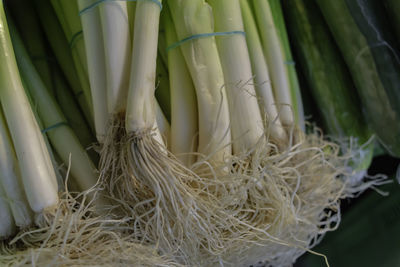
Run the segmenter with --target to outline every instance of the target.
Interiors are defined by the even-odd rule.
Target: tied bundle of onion
[[[1,40],[0,53],[1,62],[0,71],[1,76],[0,83],[0,99],[3,112],[8,126],[8,131],[3,118],[2,121],[1,147],[2,163],[2,187],[8,194],[7,198],[2,198],[16,201],[12,205],[12,210],[16,216],[15,220],[18,226],[26,226],[30,224],[30,212],[29,208],[35,213],[38,221],[52,213],[58,202],[58,190],[56,176],[44,139],[34,115],[24,89],[15,58],[3,7],[3,3],[1,3],[0,10],[0,36]],[[10,134],[12,138],[12,144],[10,138]],[[14,159],[18,158],[18,163]],[[23,185],[22,191],[21,180]]]
[[[162,6],[161,1],[142,1],[129,5],[123,1],[89,1],[79,0],[79,5],[88,62],[92,93],[97,138],[101,145],[100,175],[101,183],[118,206],[117,214],[131,218],[132,236],[140,241],[159,245],[159,250],[167,254],[179,250],[183,254],[194,253],[206,238],[215,236],[210,217],[216,215],[212,201],[213,197],[205,192],[201,198],[203,180],[177,160],[168,150],[166,146],[168,134],[163,126],[167,124],[155,98],[156,74],[156,63],[159,28],[159,19]],[[192,142],[194,133],[190,137]]]
[[[200,265],[224,264],[247,265],[260,261],[276,266],[290,265],[299,256],[314,245],[320,234],[333,230],[340,220],[339,199],[354,196],[354,192],[362,190],[366,187],[360,182],[350,185],[347,180],[353,173],[346,165],[353,152],[343,155],[338,145],[324,140],[319,130],[305,135],[299,87],[291,55],[279,1],[262,0],[251,2],[244,0],[239,1],[209,0],[168,0],[170,15],[164,13],[164,23],[168,46],[168,61],[171,84],[171,102],[179,101],[176,91],[186,89],[187,103],[194,103],[193,88],[196,94],[198,112],[199,142],[198,151],[200,155],[191,168],[198,174],[209,179],[202,191],[207,191],[216,197],[218,207],[226,217],[225,224],[215,225],[219,236],[207,237],[217,242],[219,247],[212,246],[204,239],[201,251],[190,255],[190,260]],[[175,121],[185,117],[174,115],[176,108],[182,115],[184,106],[172,104],[171,131],[173,137],[176,130]],[[186,107],[186,114],[193,112],[193,108]],[[186,153],[191,152],[190,147],[186,145]],[[368,184],[380,183],[379,179]],[[188,145],[191,138],[185,138]]]
[[[191,265],[244,265],[262,261],[278,266],[288,265],[317,242],[320,235],[335,228],[340,219],[339,199],[348,196],[379,181],[364,185],[348,185],[346,179],[349,175],[346,155],[340,156],[339,146],[324,140],[318,130],[306,135],[303,131],[302,106],[279,1],[269,0],[248,1],[244,0],[169,0],[167,7],[157,0],[139,1],[51,0],[61,25],[60,29],[69,40],[73,60],[66,60],[61,53],[55,53],[64,71],[63,62],[77,71],[78,84],[84,93],[80,102],[89,121],[93,120],[97,139],[101,145],[100,184],[116,208],[109,213],[98,215],[98,201],[83,205],[68,195],[61,200],[61,209],[50,214],[55,218],[50,226],[26,235],[20,234],[16,240],[35,245],[33,262],[59,261],[68,264],[92,264],[96,251],[105,256],[105,264],[113,262],[118,254],[128,264],[139,264],[141,250],[148,258],[143,264],[163,264],[157,254],[171,255],[176,262]],[[69,128],[64,124],[49,135],[51,143],[64,162],[68,159],[66,152],[73,148],[71,171],[79,190],[86,190],[96,183],[96,171]],[[64,119],[32,67],[21,41],[13,36],[19,68],[46,128]],[[157,65],[161,60],[167,67],[172,102],[159,98],[155,99]],[[14,111],[8,101],[4,101],[8,91],[2,89],[1,99],[20,165],[26,164],[18,158],[21,153],[13,132],[18,122],[9,122],[8,116]],[[0,229],[5,235],[13,232],[12,216],[15,209],[0,201],[1,216],[11,219]],[[29,191],[26,198],[34,212],[48,214],[48,209],[58,203],[54,174],[48,185],[53,185],[54,201],[38,207],[32,207]],[[10,41],[3,36],[9,46],[4,46],[2,55],[14,68]],[[168,134],[168,123],[162,113],[167,106],[171,107],[171,134]],[[57,136],[70,139],[68,147],[56,140]],[[47,151],[36,125],[37,142]],[[137,246],[137,242],[153,245],[156,249]],[[15,75],[5,81],[15,83],[20,77]],[[160,12],[162,8],[161,19],[164,32],[159,34]],[[21,84],[18,99],[24,99]],[[19,255],[16,260],[27,260],[26,255]],[[9,75],[3,64],[1,74]],[[47,161],[48,172],[52,170],[51,162]],[[162,58],[157,59],[157,44]],[[25,186],[24,171],[21,178]]]
[[[1,77],[0,140],[1,173],[0,178],[0,208],[1,216],[0,239],[5,241],[0,243],[0,265],[11,266],[24,264],[57,265],[88,265],[98,264],[98,255],[103,255],[102,264],[108,265],[122,260],[127,264],[139,264],[145,266],[177,266],[172,257],[160,255],[154,246],[139,244],[138,240],[129,238],[125,234],[127,223],[125,219],[118,220],[99,209],[105,205],[104,200],[93,195],[96,179],[96,171],[88,156],[64,118],[54,98],[50,95],[51,89],[46,87],[30,59],[11,17],[6,18],[1,1],[0,10],[0,19],[1,39],[0,56],[3,63],[0,68]],[[47,133],[54,149],[63,160],[69,155],[68,173],[72,174],[78,190],[83,192],[76,196],[69,193],[68,187],[59,196],[56,176],[53,166],[52,150],[46,138]],[[33,218],[36,224],[33,229]],[[87,202],[87,198],[94,200]]]

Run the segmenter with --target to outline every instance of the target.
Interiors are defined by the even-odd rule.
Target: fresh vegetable
[[[66,165],[71,164],[71,173],[79,186],[81,191],[88,190],[97,183],[97,174],[96,169],[84,149],[80,144],[76,136],[68,125],[59,107],[49,93],[33,65],[15,28],[11,27],[12,39],[16,58],[21,75],[26,82],[29,91],[37,108],[41,120],[46,128],[44,130],[48,135],[53,146]]]
[[[316,4],[311,0],[288,0],[283,4],[290,31],[290,36],[296,45],[294,46],[299,60],[299,64],[304,73],[308,86],[312,93],[322,115],[324,125],[325,133],[344,142],[346,138],[351,137],[356,138],[355,145],[360,147],[370,140],[371,134],[363,117],[357,93],[350,74],[329,30]],[[367,147],[363,148],[367,153],[363,153],[362,166],[355,166],[364,170],[367,169],[372,159],[373,147],[373,142]]]
[[[195,162],[195,156],[189,153],[193,152],[197,151],[198,139],[196,135],[198,130],[198,113],[196,95],[194,85],[187,67],[184,58],[180,49],[172,49],[167,52],[169,76],[171,95],[171,151],[185,166],[189,166]],[[169,9],[163,13],[162,22],[165,28],[166,40],[167,46],[175,44],[178,40]]]
[[[287,68],[285,65],[285,59],[284,46],[280,39],[276,25],[273,18],[271,7],[268,0],[260,0],[256,1],[253,1],[253,7],[259,29],[263,47],[263,51],[267,61],[268,66],[270,66],[269,70],[273,89],[280,119],[283,125],[291,127],[294,123],[294,119],[293,106],[291,94],[289,73]]]
[[[400,156],[400,115],[398,111],[400,105],[396,94],[400,85],[399,81],[400,77],[399,66],[396,62],[396,55],[385,38],[385,32],[381,27],[378,18],[374,14],[374,7],[370,1],[322,0],[316,0],[331,30],[349,69],[360,96],[365,117],[380,140],[387,150],[393,155]]]
[[[0,63],[0,100],[12,138],[16,154],[18,159],[21,172],[22,180],[29,204],[32,210],[37,213],[41,213],[55,207],[58,203],[57,184],[55,173],[41,132],[31,109],[30,104],[24,91],[15,58],[13,46],[11,41],[4,9],[3,2],[0,2]]]
[[[300,89],[299,81],[297,75],[296,67],[296,63],[293,58],[286,28],[285,21],[281,5],[283,4],[283,1],[277,0],[268,0],[273,18],[279,37],[281,44],[282,42],[285,64],[289,77],[291,98],[292,100],[292,112],[293,112],[296,124],[299,127],[304,131],[305,127],[304,109]],[[293,45],[296,46],[295,42]]]
[[[212,154],[212,161],[221,162],[232,153],[231,141],[230,118],[224,76],[214,36],[205,38],[197,38],[181,44],[177,43],[178,47],[170,47],[170,49],[181,49],[183,55],[188,69],[191,75],[196,92],[199,118],[199,143],[198,152],[207,156]],[[213,17],[208,4],[201,0],[186,1],[182,0],[169,0],[168,2],[177,35],[179,40],[200,34],[214,33],[213,21]]]
[[[6,179],[0,179],[0,185],[14,186],[27,196],[27,202],[34,213],[36,226],[22,232],[11,232],[19,223],[12,218],[15,207],[1,201],[6,193],[0,191],[0,215],[7,223],[0,227],[0,238],[14,237],[0,243],[0,265],[20,264],[49,265],[107,265],[118,262],[129,265],[168,266],[211,266],[222,265],[249,266],[261,261],[269,266],[290,266],[304,251],[309,251],[326,232],[336,229],[340,220],[340,199],[354,196],[368,187],[385,183],[385,177],[378,176],[363,180],[364,169],[354,180],[353,156],[342,152],[354,148],[324,138],[319,128],[307,127],[307,133],[303,131],[302,101],[280,2],[273,0],[168,0],[125,1],[103,0],[34,0],[57,62],[46,61],[51,70],[52,90],[46,89],[47,70],[35,66],[30,57],[36,53],[30,46],[48,47],[43,38],[20,37],[12,18],[8,17],[13,44],[10,40],[4,13],[0,17],[0,99],[6,120],[0,127],[0,140],[7,140],[4,147],[0,141],[0,157],[7,157],[0,169],[15,171]],[[358,126],[353,130],[329,127],[347,139],[349,134],[368,139],[367,127],[358,121],[357,107],[350,102],[351,79],[327,31],[318,23],[314,30],[293,27],[300,35],[297,43],[299,65],[313,73],[306,76],[322,106],[330,106],[332,99],[339,99],[332,114],[345,126]],[[74,101],[61,99],[72,85],[77,99],[82,88],[86,93],[79,99],[89,122],[93,121],[98,143],[92,146],[100,156],[98,171],[67,120],[75,120],[67,103]],[[301,21],[308,12],[296,13],[298,7],[286,2],[296,22]],[[12,178],[20,173],[23,186],[18,186]],[[342,86],[332,94],[330,84]],[[353,118],[342,116],[344,112],[355,112]],[[51,50],[40,51],[53,58]],[[324,54],[333,61],[329,66]]]
[[[264,129],[260,109],[257,101],[252,72],[249,54],[246,42],[246,37],[242,34],[236,34],[227,36],[221,36],[216,39],[217,46],[222,68],[229,107],[230,120],[233,145],[233,152],[237,154],[254,149],[264,135]],[[236,31],[241,32],[244,30],[239,0],[208,0],[213,11],[215,27],[215,31],[220,32],[232,32]]]
[[[127,107],[126,110],[126,129],[128,133],[141,132],[141,131],[150,129],[156,124],[156,115],[154,91],[155,91],[156,67],[158,26],[160,11],[160,7],[152,2],[145,1],[137,3],[136,7],[132,57]]]
[[[282,127],[281,121],[279,117],[271,82],[270,79],[268,67],[262,46],[255,19],[252,12],[250,4],[247,0],[240,0],[241,9],[249,52],[251,60],[252,68],[255,77],[257,96],[260,100],[260,107],[261,113],[267,122],[265,126],[268,130],[270,140],[276,141],[285,142],[287,137],[286,133]]]
[[[23,189],[20,170],[8,129],[1,107],[0,110],[0,180],[0,187],[7,188],[2,196],[3,200],[7,202],[10,207],[15,223],[15,225],[23,229],[31,225],[33,220],[32,216],[32,212],[27,201],[25,193]]]
[[[88,71],[93,107],[94,122],[97,140],[101,143],[103,143],[106,134],[109,117],[109,110],[107,105],[107,84],[105,50],[103,32],[101,28],[100,11],[96,7],[86,12],[80,14],[84,37],[84,41],[87,57]],[[78,7],[83,10],[96,2],[95,0],[78,0]]]
[[[100,10],[101,23],[103,32],[103,40],[105,52],[105,61],[107,80],[107,101],[109,114],[117,114],[125,111],[127,99],[128,90],[126,89],[129,85],[129,75],[130,71],[129,67],[131,62],[131,35],[128,14],[127,2],[106,1],[99,6]]]
[[[11,7],[14,14],[14,18],[18,18],[16,24],[29,55],[37,71],[50,94],[56,99],[65,115],[67,120],[71,127],[77,135],[82,145],[86,148],[92,145],[94,139],[90,129],[87,124],[73,96],[72,91],[65,80],[57,62],[49,48],[37,14],[33,2],[25,3],[19,0],[12,2]],[[92,158],[96,157],[92,152]]]

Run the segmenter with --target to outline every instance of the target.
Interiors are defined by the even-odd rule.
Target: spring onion
[[[37,213],[45,212],[57,205],[58,201],[57,189],[53,186],[56,182],[56,177],[42,134],[36,121],[27,98],[24,91],[18,69],[3,7],[3,1],[0,4],[0,63],[0,73],[1,77],[0,82],[0,99],[7,122],[12,138],[15,150],[19,163],[23,183],[29,204],[32,210]]]
[[[233,143],[233,152],[236,153],[246,152],[254,148],[264,134],[264,128],[260,110],[257,101],[248,49],[245,36],[238,34],[227,36],[222,36],[216,39],[219,54],[223,71],[228,102]],[[213,10],[215,26],[215,31],[220,32],[226,32],[243,31],[243,24],[239,1],[237,0],[208,0]]]
[[[108,109],[103,108],[107,106],[107,86],[104,43],[103,42],[103,33],[101,27],[100,13],[99,9],[94,8],[94,9],[80,15],[84,36],[84,40],[87,58],[89,77],[93,107],[94,121],[97,140],[103,144],[109,119]],[[95,0],[78,0],[78,7],[82,10],[95,2]]]
[[[97,176],[96,169],[83,148],[80,144],[76,136],[68,125],[65,125],[65,119],[61,112],[59,107],[48,93],[43,83],[33,65],[26,51],[18,34],[15,29],[11,28],[14,48],[18,65],[21,75],[27,83],[27,85],[34,102],[37,106],[38,113],[44,125],[48,129],[47,133],[53,145],[65,164],[68,165],[71,157],[71,173],[76,179],[81,190],[87,190],[97,183]]]
[[[265,127],[269,130],[270,139],[283,142],[286,138],[286,134],[282,127],[281,121],[279,117],[271,82],[269,75],[268,66],[263,51],[255,20],[252,14],[251,7],[247,0],[240,0],[241,10],[243,17],[243,21],[246,34],[246,38],[247,42],[253,70],[255,77],[257,96],[260,100],[260,108],[261,112],[265,117],[266,123]]]
[[[23,229],[31,225],[32,221],[32,212],[27,201],[25,193],[23,189],[20,171],[13,146],[1,108],[0,109],[0,174],[0,187],[7,188],[4,192],[3,199],[9,203],[16,226],[17,226]]]
[[[131,62],[130,58],[131,54],[131,38],[129,21],[127,3],[123,1],[119,2],[115,2],[106,1],[99,6],[100,10],[101,22],[103,33],[103,40],[105,52],[105,61],[107,80],[107,101],[109,114],[117,114],[125,111],[127,98],[127,88],[129,85],[129,66]]]
[[[292,102],[292,110],[296,124],[301,130],[305,131],[305,123],[303,102],[301,97],[300,86],[296,70],[296,63],[293,58],[286,28],[285,21],[281,5],[283,2],[279,0],[268,0],[271,11],[278,35],[283,48],[284,61],[287,71],[289,79],[290,87],[290,91]]]
[[[232,154],[231,141],[230,116],[223,72],[214,36],[213,37],[193,39],[173,49],[181,49],[183,55],[194,84],[196,92],[199,118],[199,143],[198,152],[207,156],[212,155],[212,161],[223,162],[225,157]],[[198,34],[208,34],[214,32],[213,21],[213,17],[210,6],[202,0],[185,1],[183,0],[170,0],[168,3],[179,41]]]
[[[189,166],[195,161],[195,157],[189,153],[197,151],[197,139],[196,134],[198,130],[198,119],[197,104],[194,86],[182,54],[179,49],[173,49],[168,51],[167,56],[171,96],[171,151],[184,165]],[[170,46],[178,41],[175,30],[169,10],[168,10],[162,14],[162,21],[165,28],[166,40],[167,46]]]
[[[264,54],[268,63],[271,80],[279,113],[280,119],[283,125],[292,126],[294,122],[293,110],[292,109],[293,106],[291,97],[290,82],[288,71],[285,65],[284,49],[279,37],[273,17],[271,8],[268,0],[258,0],[253,2],[253,7],[259,29],[263,47]]]

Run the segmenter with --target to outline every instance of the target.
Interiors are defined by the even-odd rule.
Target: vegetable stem
[[[39,213],[55,206],[58,202],[58,195],[56,190],[53,186],[56,181],[56,176],[41,132],[31,108],[27,97],[24,91],[18,69],[10,36],[2,1],[0,3],[0,63],[0,99],[10,131],[21,170],[22,179],[29,204],[34,212]]]

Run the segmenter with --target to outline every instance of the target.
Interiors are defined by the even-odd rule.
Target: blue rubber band
[[[234,35],[238,34],[245,35],[245,32],[243,31],[231,31],[227,32],[222,32],[206,33],[198,34],[187,37],[167,47],[166,50],[167,52],[189,41],[196,39],[208,37],[219,36],[223,36]]]
[[[68,126],[68,123],[64,121],[57,123],[46,128],[41,131],[44,134],[52,130],[62,126]]]
[[[80,31],[76,33],[72,36],[72,37],[69,43],[70,48],[72,49],[72,48],[75,44],[78,38],[82,36],[83,32],[84,31]]]
[[[161,11],[162,9],[162,4],[160,1],[156,0],[99,0],[84,8],[80,11],[79,12],[79,16],[80,16],[85,13],[96,7],[102,3],[105,2],[115,2],[120,1],[131,2],[144,1],[148,1],[153,2],[159,6]]]
[[[296,62],[294,61],[285,61],[284,64],[289,65],[295,66],[296,64]]]

